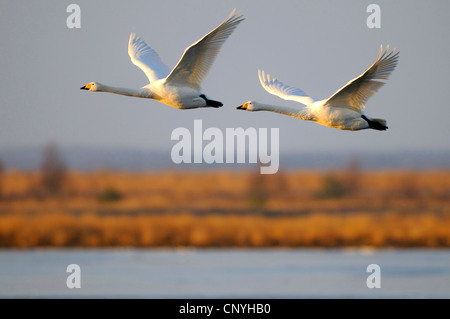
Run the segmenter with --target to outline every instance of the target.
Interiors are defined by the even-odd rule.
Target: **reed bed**
[[[99,215],[95,213],[88,212],[77,215],[62,213],[24,214],[0,215],[0,246],[28,248],[35,247],[174,247],[330,247],[357,246],[390,247],[450,247],[450,214],[424,213],[409,215],[403,213],[387,212],[381,214],[365,213],[356,213],[341,215],[325,213],[316,213],[303,216],[282,216],[278,217],[227,215],[210,215],[198,216],[187,213],[173,214],[128,216],[124,215]]]
[[[1,177],[0,198],[0,247],[28,248],[39,247],[289,247],[333,247],[356,246],[391,247],[450,247],[450,171],[430,171],[422,172],[400,171],[367,172],[357,171],[315,172],[281,172],[272,176],[263,176],[253,172],[226,171],[154,172],[139,173],[104,171],[85,173],[69,171],[63,187],[57,194],[48,194],[41,189],[39,172],[4,172]]]

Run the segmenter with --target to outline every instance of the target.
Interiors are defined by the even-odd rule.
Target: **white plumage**
[[[381,45],[377,60],[362,74],[349,82],[335,93],[329,99],[319,100],[308,96],[303,90],[286,85],[262,71],[258,70],[259,79],[264,89],[268,92],[286,100],[296,101],[305,105],[302,109],[295,107],[278,106],[259,103],[254,101],[248,101],[236,109],[251,111],[269,111],[283,114],[304,120],[309,120],[314,121],[322,125],[343,130],[359,130],[366,129],[387,130],[387,125],[386,120],[371,118],[363,114],[366,101],[377,92],[379,88],[385,84],[382,80],[387,80],[389,76],[395,68],[398,62],[399,52],[394,53],[395,49],[388,53],[389,46],[383,51]]]
[[[181,58],[171,71],[162,61],[156,51],[150,47],[139,37],[132,33],[129,38],[128,51],[131,61],[145,73],[150,83],[139,89],[131,89],[114,87],[95,82],[91,82],[80,89],[99,92],[107,92],[130,96],[153,99],[178,109],[186,109],[204,107],[219,107],[224,105],[220,102],[208,99],[201,89],[200,85],[213,63],[223,44],[240,22],[244,20],[243,16],[233,10],[226,20],[221,24],[185,50]]]

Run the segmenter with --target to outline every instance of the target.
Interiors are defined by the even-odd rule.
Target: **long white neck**
[[[101,84],[102,85],[98,85],[97,92],[106,92],[118,94],[128,96],[138,97],[145,98],[152,98],[153,94],[149,89],[145,88],[133,89],[117,87]]]
[[[257,103],[255,109],[254,107],[253,111],[268,111],[282,114],[290,116],[296,118],[304,120],[313,120],[313,118],[309,109],[307,108],[298,108],[286,106],[273,105]]]

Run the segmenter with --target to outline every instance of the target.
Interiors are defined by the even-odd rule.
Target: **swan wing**
[[[331,97],[325,101],[324,105],[335,107],[347,108],[360,112],[365,106],[366,101],[378,91],[378,90],[386,83],[378,80],[387,80],[390,75],[397,65],[399,56],[399,52],[394,53],[395,49],[388,53],[389,46],[383,51],[381,46],[376,60],[363,74],[349,82],[335,93]]]
[[[195,89],[199,89],[200,85],[213,63],[223,44],[240,22],[244,20],[243,16],[233,10],[232,12],[225,21],[198,41],[187,48],[179,61],[166,79],[166,83],[181,83],[184,85],[188,85]]]
[[[309,105],[318,100],[309,96],[301,89],[289,86],[279,81],[274,77],[272,77],[268,74],[261,70],[258,70],[258,74],[260,82],[263,87],[266,91],[283,99],[288,100],[295,101],[301,103],[305,105]]]
[[[157,52],[147,45],[143,39],[135,34],[136,33],[131,33],[129,40],[128,49],[128,53],[131,59],[132,63],[140,68],[146,75],[150,82],[156,81],[156,80],[164,78],[169,74],[170,70],[161,60]]]

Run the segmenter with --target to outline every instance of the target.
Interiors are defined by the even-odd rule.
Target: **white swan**
[[[139,89],[131,89],[108,86],[97,82],[92,82],[80,88],[81,89],[96,92],[107,92],[130,96],[155,99],[160,102],[178,109],[187,109],[203,107],[219,107],[224,105],[220,102],[208,99],[201,91],[200,85],[213,63],[223,44],[240,22],[244,20],[234,9],[225,21],[202,38],[187,48],[178,63],[171,72],[163,63],[158,54],[139,37],[132,33],[129,38],[128,51],[131,61],[143,71],[151,83]]]
[[[307,106],[301,109],[295,107],[279,106],[264,104],[253,101],[249,101],[236,108],[238,109],[250,111],[269,111],[284,114],[298,119],[314,121],[322,125],[343,130],[350,130],[352,131],[366,129],[384,130],[388,129],[386,120],[382,119],[371,118],[363,114],[364,104],[385,83],[377,80],[387,80],[392,71],[394,70],[398,62],[399,51],[394,54],[395,49],[387,53],[389,45],[383,53],[381,45],[377,60],[363,74],[349,82],[335,93],[329,99],[319,100],[315,99],[308,96],[300,89],[286,85],[262,71],[258,70],[259,78],[262,85],[266,91],[283,99],[295,101]]]

